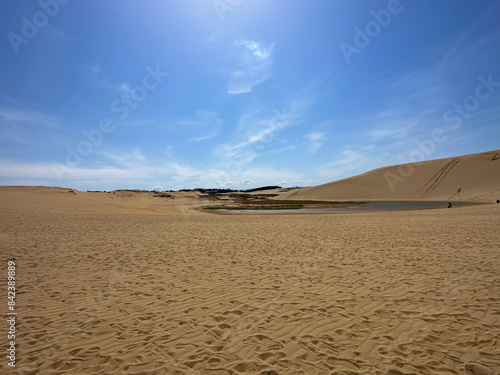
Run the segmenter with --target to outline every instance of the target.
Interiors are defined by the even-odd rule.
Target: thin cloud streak
[[[326,134],[321,132],[314,132],[308,134],[303,137],[307,139],[308,145],[308,152],[312,153],[316,153],[326,141],[327,139]]]
[[[227,89],[228,94],[241,94],[250,92],[254,87],[268,79],[270,75],[270,71],[273,64],[273,57],[274,43],[266,47],[259,42],[245,39],[239,39],[234,42],[233,47],[235,50],[235,68],[232,72],[229,79]]]

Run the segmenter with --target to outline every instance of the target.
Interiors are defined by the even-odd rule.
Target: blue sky
[[[498,1],[355,1],[241,0],[113,1],[43,0],[0,3],[0,184],[62,186],[85,190],[107,190],[120,188],[169,189],[204,187],[250,188],[263,185],[304,186],[315,185],[355,175],[382,166],[500,149],[500,30]]]

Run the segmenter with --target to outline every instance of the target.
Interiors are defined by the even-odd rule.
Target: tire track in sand
[[[417,194],[424,189],[427,189],[415,199],[420,199],[424,197],[429,194],[432,190],[436,189],[439,185],[445,178],[448,174],[456,165],[462,158],[458,157],[449,162],[442,168],[424,184],[421,188],[417,190],[416,194]]]

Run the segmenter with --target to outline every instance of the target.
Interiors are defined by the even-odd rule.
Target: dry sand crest
[[[500,150],[495,151],[403,165],[391,166],[378,169],[350,178],[321,185],[289,192],[282,195],[280,199],[315,200],[419,200],[444,201],[464,201],[493,202],[500,197]]]

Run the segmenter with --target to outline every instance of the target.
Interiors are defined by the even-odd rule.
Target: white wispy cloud
[[[384,97],[391,98],[386,100],[376,109],[340,118],[333,118],[328,122],[330,131],[335,130],[337,134],[337,139],[342,138],[342,147],[351,144],[358,145],[363,142],[368,142],[380,150],[387,151],[394,153],[405,148],[405,146],[414,141],[417,137],[430,136],[433,128],[445,126],[442,116],[446,109],[455,102],[456,94],[456,89],[449,86],[447,81],[443,77],[442,67],[431,67],[426,69],[408,72],[397,76],[387,77],[374,82],[370,89],[380,93]]]
[[[248,179],[246,179],[242,181],[244,185],[250,185],[256,183],[252,180],[247,178]]]
[[[127,82],[120,82],[115,79],[109,74],[103,68],[100,63],[94,62],[92,63],[88,63],[80,68],[80,71],[83,72],[90,85],[96,86],[100,88],[117,91],[130,95],[132,92],[132,85]]]
[[[180,119],[175,121],[177,125],[197,126],[220,125],[224,122],[222,120],[216,112],[205,110],[196,110],[194,116],[188,117],[184,119]]]
[[[418,124],[416,121],[408,121],[395,121],[398,123],[392,127],[388,127],[386,122],[382,125],[385,127],[371,131],[370,135],[376,140],[384,138],[395,139],[405,139],[411,134],[414,129]]]
[[[16,144],[26,146],[34,142],[38,142],[41,135],[44,135],[46,140],[50,140],[50,135],[54,135],[63,129],[65,122],[54,116],[37,111],[31,110],[27,108],[17,108],[4,106],[0,108],[0,142],[6,143],[1,147],[12,147]]]
[[[69,34],[62,30],[53,26],[53,25],[49,23],[46,27],[50,34],[55,38],[65,41],[70,39],[68,35]]]
[[[351,164],[364,156],[360,152],[352,150],[344,150],[346,151],[342,151],[342,158],[335,161],[335,162],[331,163],[332,165],[336,165]]]
[[[191,142],[197,142],[213,138],[218,135],[216,134],[218,133],[214,133],[212,134],[205,135],[203,136],[193,137],[188,140]]]
[[[4,125],[7,124],[22,124],[38,126],[59,127],[62,123],[60,120],[53,116],[45,114],[44,113],[24,108],[20,109],[7,107],[0,107],[0,124]]]
[[[334,180],[335,179],[348,177],[367,170],[378,161],[367,152],[352,150],[345,150],[340,153],[338,158],[332,162],[321,165],[317,168],[318,175]],[[363,171],[359,170],[363,167]]]
[[[278,134],[289,126],[297,124],[301,121],[309,105],[305,97],[300,100],[296,99],[289,102],[281,111],[275,110],[268,112],[261,108],[257,110],[253,108],[244,113],[240,118],[237,132],[235,140],[217,148],[215,152],[221,159],[236,165],[242,167],[252,162],[258,154],[264,152],[266,148],[276,143],[279,139]]]
[[[231,73],[228,83],[227,90],[228,94],[238,94],[250,92],[257,85],[263,82],[269,77],[271,68],[273,64],[273,57],[274,44],[266,46],[259,42],[251,40],[239,39],[234,42],[233,47],[235,51],[235,66]]]
[[[201,187],[230,186],[240,188],[248,188],[263,185],[273,185],[283,181],[293,181],[304,178],[302,174],[289,169],[282,169],[265,166],[257,167],[249,167],[245,166],[240,170],[236,171],[226,165],[214,164],[203,167],[180,162],[170,157],[160,156],[156,154],[146,154],[138,148],[127,152],[109,148],[103,150],[95,151],[95,158],[84,165],[71,167],[56,163],[42,162],[23,162],[11,159],[0,159],[0,184],[7,185],[15,184],[20,185],[39,185],[71,187],[84,190],[94,186],[113,188],[135,188],[140,187],[150,189],[170,189],[180,185],[185,186],[193,186],[193,182]]]
[[[73,186],[77,188],[91,185],[100,181],[102,185],[112,184],[117,187],[130,186],[130,184],[143,184],[149,182],[154,186],[161,182],[174,176],[176,180],[181,180],[199,175],[199,172],[189,166],[181,165],[175,161],[144,154],[138,148],[128,153],[109,149],[96,152],[98,160],[87,166],[70,167],[56,163],[42,162],[22,162],[14,160],[0,160],[0,183],[11,184],[13,180],[21,182],[25,180],[24,185],[29,181],[36,181],[42,185]]]
[[[195,115],[183,119],[179,119],[175,121],[175,125],[186,126],[197,129],[191,129],[200,132],[199,128],[203,128],[203,133],[207,133],[209,134],[199,135],[193,136],[189,138],[189,142],[198,142],[213,138],[219,134],[223,121],[216,112],[209,111],[205,110],[196,110]]]
[[[498,3],[492,2],[487,9],[481,14],[470,24],[465,27],[463,31],[454,38],[451,44],[447,49],[440,61],[440,64],[449,65],[456,65],[461,63],[466,59],[472,59],[476,60],[479,58],[488,59],[492,56],[500,41],[500,31],[496,30],[492,32],[486,32],[482,31],[485,25],[492,24],[497,21],[498,7]]]
[[[255,106],[248,109],[240,116],[234,139],[217,147],[214,151],[214,155],[219,160],[219,164],[232,173],[238,173],[254,161],[257,156],[272,152],[279,152],[296,147],[291,145],[282,148],[284,140],[280,138],[280,134],[288,127],[301,125],[305,120],[307,113],[314,100],[319,81],[311,81],[305,88],[286,99],[285,103],[281,108],[269,109],[264,106]]]
[[[281,148],[268,151],[267,154],[274,154],[282,152],[291,150],[296,149],[296,147],[295,145],[291,145],[289,146],[283,147]]]
[[[316,153],[326,141],[327,137],[325,133],[319,132],[314,132],[308,134],[303,137],[307,139],[308,145],[308,152],[312,153]]]
[[[101,69],[101,65],[98,63],[90,63],[85,66],[84,71],[95,74],[99,74],[99,73]]]
[[[115,149],[108,149],[96,151],[98,155],[102,156],[102,159],[113,162],[116,165],[129,167],[142,166],[147,159],[139,148],[136,148],[131,151],[127,153],[114,150]]]
[[[274,45],[274,44],[267,48],[261,45],[261,43],[254,41],[241,39],[236,42],[237,45],[243,46],[246,50],[250,51],[252,58],[253,56],[252,63],[254,60],[259,61],[267,61],[270,59]],[[247,56],[244,57],[247,58]]]

